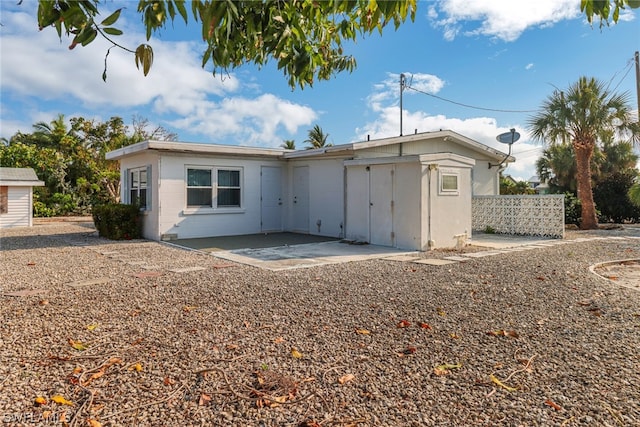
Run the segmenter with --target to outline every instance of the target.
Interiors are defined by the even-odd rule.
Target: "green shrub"
[[[496,234],[496,231],[492,226],[488,225],[482,231],[486,234]]]
[[[612,174],[598,183],[593,190],[594,201],[600,212],[599,217],[599,222],[612,222],[617,223],[636,222],[640,222],[640,206],[635,206],[630,198],[628,194],[636,179],[637,173],[629,171],[627,172],[619,172]]]
[[[114,240],[123,240],[136,239],[141,237],[141,221],[139,207],[135,205],[114,204],[108,204],[96,205],[93,207],[92,214],[95,226],[100,236]]]
[[[571,192],[566,192],[564,197],[565,215],[565,224],[572,224],[579,225],[581,221],[581,211],[582,209],[580,200]]]

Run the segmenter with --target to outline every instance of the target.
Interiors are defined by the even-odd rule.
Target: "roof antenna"
[[[400,136],[404,135],[403,134],[403,93],[406,83],[405,75],[402,72],[400,75]]]

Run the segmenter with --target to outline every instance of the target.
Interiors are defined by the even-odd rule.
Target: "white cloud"
[[[387,78],[374,86],[374,91],[367,99],[368,103],[375,109],[380,107],[382,103],[392,101],[399,102],[400,80],[400,74],[396,73],[387,73]],[[429,74],[405,72],[405,84],[419,91],[434,94],[438,93],[445,86],[445,81],[436,76]],[[404,94],[408,95],[415,94],[415,91],[405,90]]]
[[[526,65],[525,68],[527,70],[529,70],[533,68],[534,66],[534,64],[532,63],[530,63]]]
[[[173,124],[177,129],[203,135],[203,139],[226,143],[275,146],[281,144],[283,138],[276,135],[280,132],[290,135],[296,133],[299,126],[310,124],[318,115],[309,107],[294,103],[271,94],[256,94],[256,86],[251,76],[243,77],[247,85],[232,73],[213,76],[201,66],[201,44],[197,42],[150,40],[154,50],[154,63],[148,76],[144,77],[134,64],[134,55],[117,48],[112,48],[107,60],[107,82],[101,80],[105,55],[111,44],[99,37],[89,47],[78,46],[69,52],[67,38],[60,42],[53,28],[38,31],[34,8],[7,8],[3,7],[3,27],[0,33],[2,78],[0,83],[3,96],[2,109],[10,109],[9,95],[23,104],[30,102],[44,111],[44,102],[48,103],[46,109],[51,109],[51,104],[62,101],[78,105],[73,109],[86,118],[102,114],[102,110],[134,112],[144,116],[146,111],[155,113],[154,122]],[[136,46],[146,39],[137,26],[130,28],[124,14],[120,26],[126,33],[117,40],[125,46]],[[31,121],[25,128],[16,120],[27,120],[6,117],[3,113],[2,136],[10,137],[12,130],[31,131]],[[58,111],[42,119],[43,112],[35,111],[30,116],[48,122],[62,111]]]
[[[403,114],[403,134],[413,134],[416,130],[420,133],[449,129],[454,131],[505,153],[509,148],[496,140],[496,136],[513,128],[520,133],[521,138],[513,147],[513,154],[516,158],[516,162],[508,167],[507,172],[525,180],[535,174],[535,162],[543,147],[533,141],[524,127],[518,124],[510,124],[506,127],[498,125],[497,120],[491,117],[475,117],[465,119],[450,117],[443,115],[431,115],[422,111],[412,111],[404,109]],[[400,135],[400,109],[397,103],[397,92],[394,97],[389,94],[389,82],[393,81],[394,76],[390,74],[390,78],[377,85],[368,99],[368,107],[375,116],[371,121],[356,129],[355,141],[375,139]],[[522,157],[518,157],[518,153],[522,153]]]
[[[579,3],[573,0],[441,0],[430,6],[428,16],[434,26],[442,29],[444,38],[451,41],[460,34],[468,36],[482,35],[496,38],[506,41],[514,41],[525,31],[532,27],[546,27],[566,19],[572,19],[580,16]],[[479,27],[469,30],[465,30],[469,21],[479,22]]]
[[[265,94],[253,99],[238,97],[224,99],[219,103],[210,102],[202,104],[188,116],[170,123],[178,129],[188,129],[208,136],[213,142],[230,143],[229,137],[237,144],[253,146],[257,145],[275,147],[282,144],[283,139],[278,132],[283,128],[291,135],[295,133],[300,126],[311,124],[317,117],[316,113],[310,108],[292,103],[270,94]]]

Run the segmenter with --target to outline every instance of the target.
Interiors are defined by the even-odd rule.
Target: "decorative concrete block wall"
[[[472,230],[477,231],[484,231],[489,227],[497,233],[521,235],[541,236],[557,238],[564,238],[564,195],[502,195],[500,196],[474,196],[472,200]]]

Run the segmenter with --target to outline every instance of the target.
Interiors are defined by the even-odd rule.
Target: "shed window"
[[[439,193],[443,195],[455,195],[459,194],[459,173],[452,171],[441,170],[439,178],[440,178],[440,184]]]
[[[142,167],[144,168],[129,169],[129,173],[128,177],[129,181],[129,204],[136,204],[143,210],[149,209],[148,186],[149,171],[147,167]]]
[[[0,186],[0,214],[4,214],[8,213],[8,186]]]

